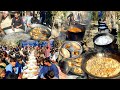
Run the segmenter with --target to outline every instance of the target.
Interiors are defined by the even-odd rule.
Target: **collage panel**
[[[0,11],[0,79],[119,79],[120,77],[120,11]]]

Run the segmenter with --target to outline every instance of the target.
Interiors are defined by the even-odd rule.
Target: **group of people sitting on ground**
[[[58,49],[50,48],[50,47],[48,44],[47,46],[41,47],[36,46],[36,47],[29,46],[23,47],[23,48],[19,46],[15,48],[11,47],[4,46],[0,46],[0,78],[3,79],[22,79],[23,69],[25,66],[28,60],[28,57],[33,49],[35,50],[35,55],[37,62],[38,67],[39,65],[38,78],[39,79],[53,79],[51,78],[59,79],[59,72],[57,59],[59,54],[58,53]]]

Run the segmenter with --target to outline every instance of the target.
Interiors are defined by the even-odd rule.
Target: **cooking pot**
[[[94,48],[98,50],[99,51],[107,49],[112,49],[112,45],[113,45],[115,39],[113,35],[108,33],[99,33],[101,34],[97,34],[93,39],[94,44]],[[95,40],[99,37],[101,36],[109,36],[112,40],[112,42],[108,44],[103,45],[99,45],[95,43]]]
[[[82,32],[78,32],[74,33],[75,32],[70,32],[68,29],[67,33],[68,35],[67,39],[73,41],[82,41],[85,33],[85,28],[86,30],[85,26],[87,25],[76,24],[71,26],[70,25],[69,30],[72,26],[72,28],[76,27],[74,28],[78,28],[82,30]]]
[[[49,29],[50,32],[52,30],[48,27],[40,24],[32,24],[31,27],[34,28],[38,27],[41,28]]]
[[[7,29],[3,31],[7,34],[9,34],[19,32],[24,32],[24,30],[19,28],[19,29],[14,28],[14,32],[12,29]]]
[[[96,51],[91,51],[89,52],[88,52],[83,55],[82,66],[81,67],[83,71],[87,74],[90,79],[120,79],[120,73],[114,76],[110,77],[100,77],[93,75],[86,70],[86,62],[90,59],[98,54],[101,54],[103,58],[104,57],[108,57],[116,60],[120,63],[120,53],[116,53],[114,54],[111,52],[102,52],[100,53]],[[98,57],[99,57],[99,56],[98,55]]]
[[[42,31],[45,31],[47,34],[47,40],[51,35],[51,29],[49,27],[39,24],[32,24],[31,27],[32,27],[30,31],[29,31],[30,33],[33,29],[39,27],[37,28],[42,28]],[[40,40],[40,39],[41,38],[37,39]],[[31,38],[33,39],[32,36]]]
[[[109,33],[110,32],[107,25],[105,24],[107,23],[99,23],[98,30],[100,33]]]

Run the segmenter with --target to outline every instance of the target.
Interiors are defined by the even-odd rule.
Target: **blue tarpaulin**
[[[27,40],[25,41],[21,41],[21,45],[22,47],[29,46],[38,46],[39,44],[39,42],[34,40]]]
[[[21,41],[21,45],[22,47],[29,46],[38,46],[43,47],[47,45],[47,41],[42,41],[40,44],[38,41],[32,40],[27,40],[25,41]],[[52,39],[50,42],[51,47],[54,47],[54,41]]]
[[[44,41],[40,43],[40,46],[43,47],[47,45],[47,41]],[[51,47],[54,47],[54,41],[51,40],[50,43]]]

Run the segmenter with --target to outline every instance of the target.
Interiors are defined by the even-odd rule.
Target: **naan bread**
[[[67,49],[63,48],[62,47],[61,53],[62,51],[63,57],[68,58],[70,57],[70,53]]]
[[[73,42],[71,43],[74,48],[76,49],[80,49],[80,46],[76,43]]]

